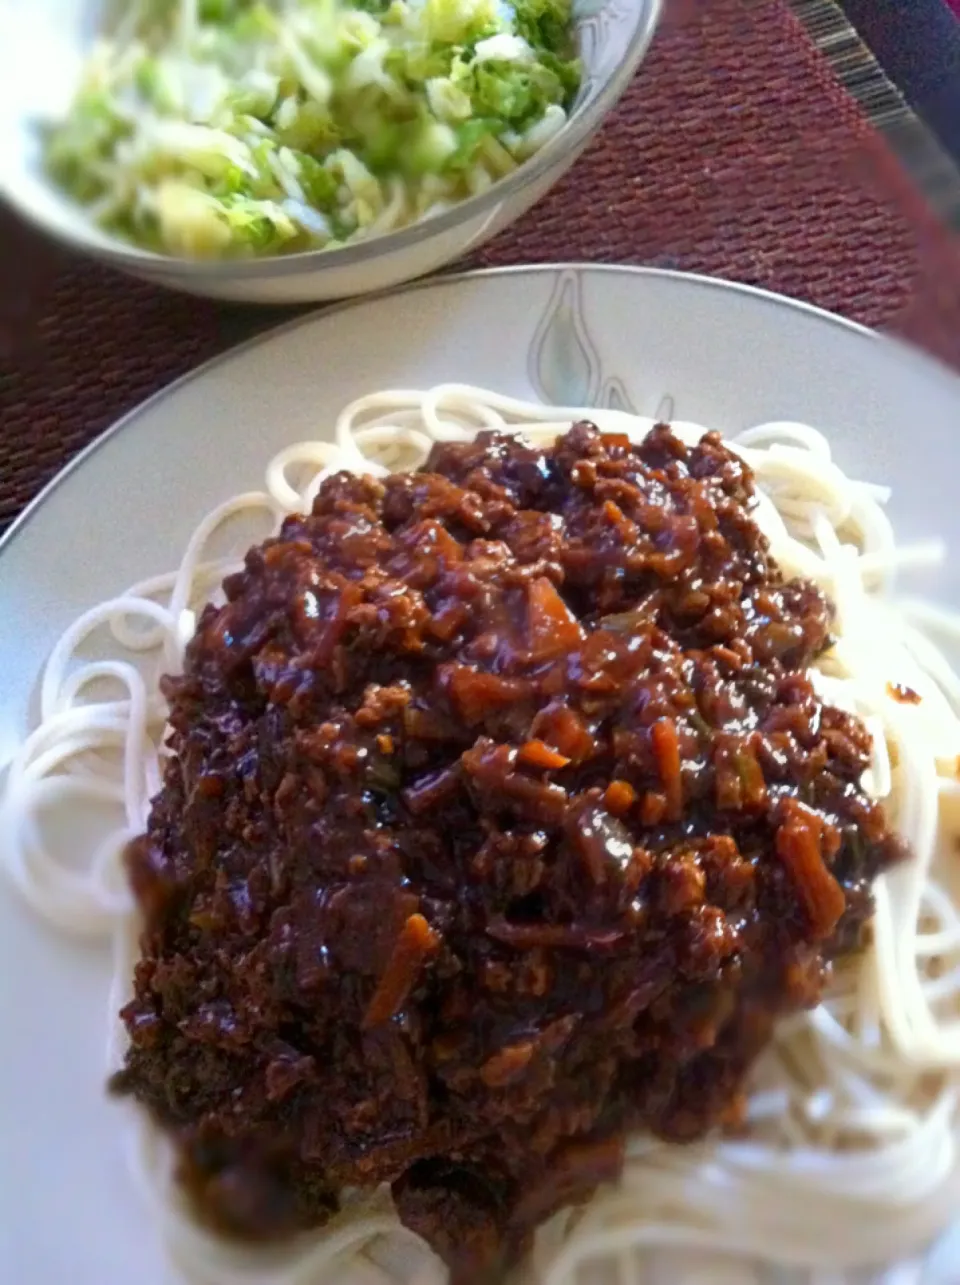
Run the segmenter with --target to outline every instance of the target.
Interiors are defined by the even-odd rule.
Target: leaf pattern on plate
[[[572,407],[602,407],[634,414],[639,413],[624,380],[617,374],[605,374],[601,354],[592,336],[586,319],[582,287],[583,273],[575,268],[559,269],[550,300],[535,332],[528,357],[528,375],[540,398],[548,404]]]
[[[599,406],[632,414],[639,414],[623,381],[617,375],[604,380],[599,400]]]
[[[675,400],[671,393],[665,393],[661,398],[654,416],[655,422],[668,424],[676,420]]]
[[[548,404],[583,407],[597,405],[602,385],[601,359],[588,331],[584,317],[580,273],[573,269],[562,269],[559,275],[546,311],[537,328],[529,351],[528,366],[529,377],[540,398]]]

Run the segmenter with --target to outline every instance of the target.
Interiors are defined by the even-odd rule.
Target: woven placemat
[[[792,294],[875,327],[894,327],[960,366],[960,248],[857,101],[841,84],[787,0],[673,0],[650,56],[614,117],[565,182],[515,227],[474,258],[469,266],[579,259],[667,265],[736,279]],[[277,318],[278,313],[216,305],[156,290],[64,254],[3,216],[0,225],[0,521],[3,526],[71,456],[124,411],[186,370]]]

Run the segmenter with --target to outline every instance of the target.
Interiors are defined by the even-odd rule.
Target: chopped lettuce
[[[183,182],[167,179],[155,189],[153,210],[163,243],[187,256],[204,257],[220,254],[227,246],[240,253],[257,254],[280,249],[298,236],[300,230],[279,204],[236,195],[218,199]]]
[[[468,121],[473,114],[473,105],[470,93],[451,76],[430,78],[426,83],[427,103],[434,116],[439,120],[449,123],[458,123]]]
[[[422,17],[424,33],[428,41],[451,45],[465,45],[482,37],[492,35],[504,30],[505,20],[497,0],[422,0]]]
[[[335,208],[340,184],[331,169],[326,167],[309,154],[295,154],[297,169],[297,175],[307,202],[316,209],[322,212],[333,212]]]
[[[532,47],[570,56],[573,51],[572,28],[572,0],[513,0],[514,28]]]
[[[98,42],[69,116],[44,133],[46,162],[53,179],[111,229],[161,252],[193,256],[247,256],[329,246],[391,229],[481,192],[551,140],[565,123],[581,82],[568,0],[241,0],[142,0],[133,32]]]
[[[520,127],[542,116],[548,106],[563,103],[565,95],[562,83],[555,73],[536,61],[510,62],[487,61],[471,66],[469,77],[469,90],[474,111],[479,115],[497,118],[512,127]]]

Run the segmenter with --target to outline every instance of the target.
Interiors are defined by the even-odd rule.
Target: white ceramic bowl
[[[84,211],[52,185],[43,170],[36,121],[55,118],[67,110],[88,47],[98,28],[99,0],[0,0],[0,195],[26,218],[58,239],[141,278],[201,295],[252,302],[289,303],[343,298],[390,286],[427,274],[473,250],[525,213],[572,165],[624,91],[652,39],[664,0],[573,0],[584,73],[584,85],[566,128],[509,177],[444,213],[389,234],[332,251],[317,251],[242,262],[193,261],[155,254],[124,243],[95,227]]]

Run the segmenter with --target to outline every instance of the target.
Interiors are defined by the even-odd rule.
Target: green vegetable
[[[539,55],[539,61],[543,68],[553,73],[562,87],[564,105],[570,106],[579,91],[582,77],[582,66],[578,57],[573,56],[565,59],[546,51],[541,51]]]
[[[496,0],[423,0],[422,10],[425,35],[429,41],[453,45],[463,45],[504,29],[499,7]]]
[[[230,35],[239,42],[249,43],[276,38],[279,28],[277,17],[265,3],[257,2],[248,5],[238,6],[239,13],[236,19],[228,29]]]
[[[484,139],[495,134],[499,123],[494,119],[474,118],[461,126],[457,132],[457,148],[447,161],[447,170],[454,172],[462,172],[475,165]]]
[[[131,135],[132,125],[118,110],[108,94],[100,91],[90,91],[79,96],[69,119],[61,128],[50,133],[46,141],[46,162],[53,177],[82,201],[92,201],[101,196],[108,185],[103,168],[108,162],[119,144]]]
[[[285,100],[272,119],[276,140],[287,146],[315,155],[319,155],[339,146],[342,141],[342,134],[330,110],[311,100],[303,101],[293,98]],[[284,110],[284,105],[289,105],[289,110]]]
[[[404,159],[404,166],[407,172],[415,175],[440,173],[445,165],[456,152],[458,145],[457,135],[450,126],[434,120],[429,120],[422,125],[409,141]]]
[[[474,112],[471,96],[467,89],[460,85],[451,77],[436,77],[426,80],[427,101],[431,111],[437,119],[452,123],[468,121]]]
[[[259,72],[252,70],[239,81],[234,88],[229,91],[224,101],[224,106],[227,111],[262,120],[268,118],[278,103],[280,88],[279,77],[267,72]]]
[[[45,159],[51,177],[112,230],[161,252],[195,256],[249,256],[333,245],[392,228],[458,202],[507,174],[563,126],[580,84],[568,0],[521,0],[514,9],[493,0],[200,0],[140,0],[135,34],[116,21],[114,31],[128,30],[123,43],[104,39],[94,52],[68,118],[44,132]]]
[[[515,29],[534,48],[570,55],[573,51],[572,30],[572,0],[513,0]]]
[[[162,114],[175,114],[179,105],[175,89],[170,76],[169,70],[161,60],[148,57],[136,68],[135,84],[145,100],[152,105]]]
[[[472,72],[471,101],[476,114],[501,119],[513,128],[521,128],[543,114],[547,106],[562,103],[564,96],[563,85],[555,73],[539,64],[502,63],[490,61],[476,66]]]
[[[334,175],[314,158],[304,153],[297,153],[296,157],[300,182],[307,200],[317,209],[326,212],[332,212],[336,201],[339,185]]]
[[[237,253],[258,254],[279,249],[297,237],[298,230],[292,219],[275,203],[254,200],[241,196],[232,196],[220,200],[185,184],[171,180],[158,186],[156,197],[156,217],[164,244],[179,249],[181,253],[197,257],[217,255],[225,246],[232,246]]]
[[[202,22],[213,23],[228,23],[243,15],[251,9],[257,7],[251,0],[198,0],[198,16]]]

